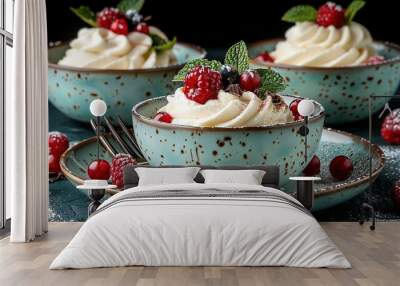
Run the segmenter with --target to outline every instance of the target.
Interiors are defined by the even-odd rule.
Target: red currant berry
[[[146,34],[149,34],[150,30],[149,31],[149,27],[146,23],[142,22],[143,23],[140,23],[136,26],[135,31],[138,32]]]
[[[154,118],[155,120],[167,123],[171,123],[173,121],[173,117],[168,113],[164,112],[158,112],[155,116]]]
[[[54,173],[60,173],[61,171],[61,169],[59,163],[60,157],[58,156],[53,154],[49,154],[48,157],[48,162],[49,172]]]
[[[260,53],[255,59],[256,61],[263,62],[274,62],[274,58],[267,52],[262,52],[264,53]]]
[[[307,166],[303,171],[303,174],[307,176],[314,176],[320,173],[320,160],[318,156],[314,155],[313,157]]]
[[[295,99],[290,103],[289,108],[292,113],[294,120],[301,120],[304,118],[299,114],[298,109],[298,105],[301,101],[301,99]]]
[[[118,19],[114,20],[110,27],[111,31],[117,34],[126,35],[128,34],[128,24],[126,20],[122,18],[120,19]]]
[[[48,141],[49,149],[49,153],[55,155],[56,157],[60,157],[62,153],[63,153],[68,149],[69,145],[69,141],[67,136],[63,133],[55,131],[49,133]]]
[[[89,178],[93,179],[102,180],[107,180],[110,178],[111,172],[111,167],[109,163],[105,160],[99,159],[101,160],[95,160],[90,163],[87,170]]]
[[[350,177],[353,171],[353,165],[351,159],[346,156],[342,155],[335,157],[331,162],[329,168],[330,172],[334,178],[340,181],[345,180]]]
[[[240,87],[246,91],[254,91],[258,88],[260,87],[261,82],[261,78],[257,72],[255,71],[246,71],[240,75],[239,84],[240,82]]]

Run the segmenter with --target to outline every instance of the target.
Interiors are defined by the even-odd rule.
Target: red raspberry
[[[397,145],[400,144],[400,108],[394,110],[388,115],[387,115],[383,121],[381,128],[381,135],[386,142]]]
[[[300,120],[304,119],[303,118],[299,113],[297,108],[299,103],[301,102],[301,99],[297,99],[295,100],[294,100],[290,103],[289,108],[291,110],[293,117],[295,121]]]
[[[50,154],[48,156],[48,160],[49,172],[54,173],[60,173],[61,171],[61,169],[59,163],[60,157],[56,155]]]
[[[164,112],[158,112],[155,116],[154,118],[155,120],[167,123],[171,123],[173,121],[173,117],[168,113]]]
[[[261,82],[261,78],[259,74],[255,71],[246,71],[240,75],[239,81],[240,87],[246,91],[254,91],[258,88],[260,87]]]
[[[365,63],[367,65],[371,65],[383,63],[385,60],[383,56],[375,55],[376,56],[372,56],[367,59]]]
[[[67,135],[64,134],[60,132],[54,131],[49,133],[48,141],[49,149],[49,153],[56,156],[56,157],[60,157],[62,153],[63,153],[68,149],[69,145],[69,141]]]
[[[146,34],[149,34],[150,30],[149,32],[149,27],[146,23],[142,22],[143,23],[140,23],[136,26],[135,31],[138,32]]]
[[[392,194],[393,200],[395,204],[396,207],[400,209],[400,181],[397,181],[394,186],[392,190]]]
[[[260,53],[255,59],[256,61],[263,62],[274,62],[274,58],[267,52],[262,52],[264,53]]]
[[[105,160],[99,159],[101,160],[95,160],[90,163],[87,170],[89,178],[92,179],[103,180],[107,180],[110,178],[111,170],[110,164]]]
[[[116,33],[117,34],[123,35],[127,35],[129,30],[128,28],[128,24],[126,20],[122,18],[121,19],[117,19],[113,21],[110,28],[112,32]]]
[[[112,160],[111,171],[111,175],[112,183],[120,188],[124,186],[123,179],[123,169],[127,166],[132,166],[137,164],[136,160],[132,158],[132,156],[128,154],[117,154]]]
[[[106,7],[101,11],[97,13],[97,19],[96,17],[97,24],[99,27],[109,29],[114,21],[117,19],[125,18],[124,14],[121,12],[116,8],[110,8]]]
[[[219,90],[222,88],[222,77],[220,73],[209,68],[210,67],[197,66],[190,71],[185,77],[183,91],[188,99],[192,100],[200,104],[204,104],[210,99],[217,99]]]
[[[339,5],[334,4],[336,3],[331,2],[327,2],[318,9],[316,20],[316,23],[321,26],[327,27],[331,25],[335,26],[337,28],[341,28],[345,23],[345,10]]]

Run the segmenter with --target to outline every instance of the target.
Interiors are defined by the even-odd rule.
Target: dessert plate
[[[376,145],[371,144],[366,140],[360,137],[346,132],[325,128],[323,131],[320,144],[317,153],[321,161],[321,172],[320,176],[322,180],[315,183],[315,202],[313,210],[322,210],[337,205],[350,199],[367,189],[369,185],[369,166],[368,153],[370,147],[372,154],[372,181],[375,180],[383,168],[385,160],[383,151]],[[82,184],[85,179],[87,179],[86,170],[89,163],[97,157],[97,147],[96,138],[92,137],[75,144],[66,151],[61,158],[60,162],[61,168],[66,178],[75,186]],[[345,155],[351,158],[354,165],[354,171],[351,177],[344,181],[339,182],[334,180],[329,172],[329,163],[334,157],[339,155]],[[105,149],[101,147],[100,152],[100,157],[111,162],[112,157]],[[294,182],[292,182],[281,189],[288,192],[293,192],[295,188]],[[108,140],[112,143],[116,144],[112,136],[108,135]],[[109,194],[114,194],[119,190],[108,190]]]

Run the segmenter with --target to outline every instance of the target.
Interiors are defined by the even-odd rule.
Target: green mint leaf
[[[167,50],[171,50],[173,48],[177,41],[176,37],[169,41],[165,41],[164,39],[164,43],[159,44],[155,46],[153,41],[153,47],[156,52],[162,52]]]
[[[283,15],[282,20],[291,23],[309,21],[315,21],[316,19],[317,14],[317,10],[313,7],[309,5],[300,5],[294,7],[290,9]]]
[[[226,54],[224,63],[233,67],[240,73],[244,72],[245,71],[249,68],[249,59],[247,47],[244,41],[240,41],[229,48]]]
[[[345,18],[347,23],[351,22],[357,13],[361,8],[363,8],[366,3],[365,1],[361,0],[353,0],[347,8],[345,14]]]
[[[271,69],[256,69],[259,74],[261,78],[261,86],[259,89],[260,94],[265,94],[265,92],[269,92],[274,93],[282,91],[287,87],[287,83],[284,77],[283,77],[278,73],[274,71]]]
[[[214,60],[200,59],[195,59],[185,64],[185,65],[176,75],[173,80],[174,81],[183,81],[187,73],[192,69],[197,66],[203,66],[211,68],[212,70],[219,71],[221,68],[222,64],[218,61]]]
[[[118,9],[123,12],[127,12],[129,10],[135,10],[139,12],[143,6],[145,1],[143,0],[121,0],[117,6]]]
[[[152,40],[152,44],[153,46],[157,46],[165,44],[167,41],[163,38],[156,34],[149,34],[149,36],[150,36]]]
[[[70,7],[70,10],[82,20],[86,23],[90,25],[90,26],[97,27],[96,18],[96,16],[94,12],[87,6],[79,6],[81,7],[77,8]]]
[[[153,49],[157,52],[161,52],[172,49],[176,43],[177,41],[176,37],[175,37],[171,40],[170,41],[163,38],[156,34],[149,34],[152,40],[152,45]]]

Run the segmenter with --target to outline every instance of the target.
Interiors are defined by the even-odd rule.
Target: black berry
[[[220,70],[222,78],[222,81],[224,89],[228,87],[229,85],[238,83],[239,79],[239,74],[236,69],[228,65],[223,65]]]
[[[129,30],[135,30],[136,26],[143,21],[143,17],[138,11],[134,10],[128,10],[125,15],[128,21],[129,26]]]

